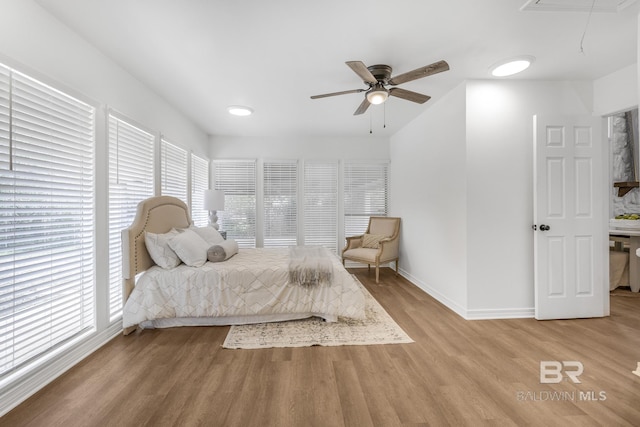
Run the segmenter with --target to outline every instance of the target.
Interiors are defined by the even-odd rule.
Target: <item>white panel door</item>
[[[605,264],[608,260],[605,220],[605,212],[608,208],[603,179],[604,155],[601,128],[602,119],[594,117],[534,116],[534,227],[535,299],[535,319],[560,319],[608,316],[608,303],[605,299],[605,290],[609,288],[604,278]]]

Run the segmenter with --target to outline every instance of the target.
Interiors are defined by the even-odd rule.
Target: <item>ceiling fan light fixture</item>
[[[314,95],[309,98],[316,99],[348,94],[365,92],[365,96],[354,113],[356,116],[364,113],[373,104],[382,104],[391,96],[420,104],[423,104],[432,97],[415,92],[397,87],[386,89],[387,85],[395,86],[445,71],[450,70],[447,61],[441,60],[426,66],[398,75],[392,77],[392,67],[384,64],[373,65],[368,67],[361,61],[347,61],[346,64],[362,79],[363,83],[369,85],[367,89],[362,88],[358,89]]]
[[[227,110],[229,114],[236,116],[248,116],[252,114],[254,110],[249,107],[237,105],[232,105],[227,107]]]
[[[371,90],[366,93],[366,97],[370,104],[376,105],[384,103],[387,99],[389,95],[388,90],[384,88],[381,84],[376,84]]]
[[[521,72],[527,69],[534,62],[535,58],[532,56],[520,56],[501,61],[491,66],[489,70],[492,76],[499,77],[505,77],[513,75]]]

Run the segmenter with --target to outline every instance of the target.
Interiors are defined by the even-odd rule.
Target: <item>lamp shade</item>
[[[388,92],[385,90],[375,90],[367,93],[366,96],[367,100],[372,104],[376,105],[381,104],[387,100],[388,96]]]
[[[204,190],[204,198],[203,209],[210,211],[224,211],[225,199],[225,194],[223,190]]]
[[[389,95],[389,91],[385,88],[383,84],[379,83],[373,85],[370,90],[366,92],[366,99],[372,104],[376,105],[384,103],[387,99]]]

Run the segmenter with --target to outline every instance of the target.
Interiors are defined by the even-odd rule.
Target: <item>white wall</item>
[[[585,85],[574,82],[489,80],[485,81],[472,81],[467,84],[467,106],[466,115],[467,137],[467,210],[468,248],[468,318],[532,316],[534,307],[533,234],[531,227],[533,219],[533,115],[542,113],[557,114],[592,114],[587,105],[589,91],[583,91]]]
[[[113,108],[152,130],[161,131],[169,139],[194,150],[197,154],[206,155],[208,148],[207,135],[178,111],[83,39],[50,15],[32,0],[0,0],[0,62],[4,62],[58,87],[62,86],[101,105]]]
[[[403,274],[455,311],[467,318],[526,317],[533,315],[534,300],[533,277],[533,237],[531,228],[533,215],[533,115],[541,113],[576,114],[591,114],[591,84],[584,82],[541,82],[510,80],[468,81],[438,101],[423,114],[391,138],[392,180],[391,213],[403,217],[401,270]]]
[[[638,66],[634,64],[598,79],[593,82],[594,92],[594,113],[602,116],[632,109],[638,105]]]
[[[465,85],[463,84],[430,105],[426,112],[414,120],[391,138],[391,215],[402,217],[400,244],[400,268],[403,275],[454,310],[463,316],[467,306],[467,250],[466,205],[467,185],[465,127]]]
[[[389,160],[389,138],[367,135],[362,137],[290,137],[230,137],[214,136],[210,137],[210,149],[209,154],[211,158],[228,159],[256,158],[271,159],[354,159]]]

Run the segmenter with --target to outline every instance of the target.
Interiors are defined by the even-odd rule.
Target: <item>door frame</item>
[[[610,245],[609,236],[610,225],[608,221],[614,214],[613,209],[612,200],[616,195],[616,191],[612,184],[613,182],[613,156],[611,118],[616,115],[634,110],[640,110],[640,105],[636,105],[611,112],[603,113],[601,116],[605,123],[603,126],[604,137],[607,142],[607,159],[606,168],[607,181],[605,184],[607,188],[609,196],[607,202],[607,222],[605,225],[605,231],[607,234],[607,239],[608,245]],[[640,147],[636,146],[633,153],[633,159],[636,171],[636,180],[640,179]],[[610,273],[610,264],[607,259],[605,268],[608,287],[607,288],[607,294],[609,294],[610,284],[609,271]],[[605,303],[606,312],[610,315],[610,296]],[[638,256],[630,251],[629,254],[629,264],[631,264],[631,257]],[[634,131],[638,132],[638,128]]]

